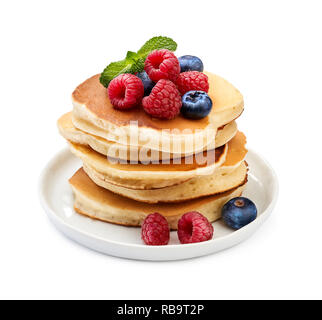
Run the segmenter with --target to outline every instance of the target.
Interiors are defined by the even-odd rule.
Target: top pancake
[[[207,144],[207,130],[212,130],[213,138],[216,133],[217,128],[230,122],[239,116],[243,109],[243,98],[239,91],[232,85],[222,78],[211,73],[207,73],[209,81],[209,95],[213,102],[213,106],[212,110],[208,116],[199,120],[186,119],[180,115],[172,120],[162,120],[153,118],[144,111],[142,106],[126,111],[121,111],[114,108],[109,100],[106,88],[99,81],[99,75],[95,75],[84,82],[76,88],[72,95],[72,99],[74,107],[73,114],[73,123],[77,128],[100,137],[123,144],[129,144],[130,139],[124,141],[124,137],[134,131],[130,129],[131,121],[137,121],[139,138],[135,146],[140,146],[144,145],[156,150],[167,152],[173,152],[173,143],[171,139],[184,143],[183,152],[188,153],[203,149]],[[160,134],[163,129],[172,130],[169,132]],[[124,129],[121,134],[116,131],[120,128]],[[148,136],[150,142],[145,141]],[[123,136],[121,141],[119,136]]]
[[[97,116],[99,118],[110,122],[118,126],[129,126],[131,121],[138,121],[138,126],[143,127],[147,127],[160,130],[163,129],[172,129],[176,128],[181,129],[189,128],[196,129],[203,129],[207,127],[209,123],[209,118],[207,117],[200,120],[195,120],[187,119],[179,115],[176,119],[170,120],[164,120],[153,118],[145,112],[141,106],[126,111],[122,111],[115,109],[109,100],[107,90],[99,81],[99,74],[88,79],[75,89],[72,95],[73,102],[86,105],[87,109]]]

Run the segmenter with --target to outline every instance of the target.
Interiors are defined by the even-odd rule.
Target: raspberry
[[[108,87],[108,95],[111,102],[114,107],[120,109],[129,109],[141,103],[144,92],[144,87],[142,82],[139,78],[132,74],[121,74],[115,78],[111,81]]]
[[[182,103],[181,96],[174,83],[169,80],[161,79],[157,83],[152,90],[149,96],[143,98],[142,104],[145,111],[152,116],[157,118],[166,119],[172,119],[179,114]]]
[[[168,79],[172,81],[176,80],[180,72],[180,66],[179,61],[172,51],[165,49],[155,50],[150,53],[147,57],[145,61],[145,70],[151,80],[155,82],[159,81],[161,79]]]
[[[148,215],[143,222],[141,232],[141,236],[143,241],[148,245],[164,245],[168,244],[170,236],[170,231],[168,223],[166,219],[161,214],[157,213],[153,213]]]
[[[178,237],[181,243],[185,244],[186,243],[194,243],[199,242],[206,241],[211,239],[213,235],[213,227],[209,221],[199,212],[194,211],[190,212],[184,214],[180,219],[178,223]]]
[[[183,95],[187,92],[193,90],[197,90],[201,91],[208,92],[209,89],[208,78],[206,74],[196,71],[187,71],[189,72],[184,72],[179,75],[176,81],[177,86],[179,91],[180,91],[181,95]]]

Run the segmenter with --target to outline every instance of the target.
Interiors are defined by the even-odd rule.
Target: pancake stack
[[[68,142],[72,153],[82,160],[83,165],[69,181],[75,196],[74,208],[76,212],[102,221],[129,226],[139,226],[148,214],[158,212],[168,220],[171,229],[177,229],[177,222],[184,213],[191,211],[199,211],[212,222],[220,218],[222,206],[229,200],[242,194],[247,182],[247,164],[244,160],[247,152],[245,135],[238,130],[235,121],[243,111],[244,106],[242,94],[227,81],[216,75],[207,72],[210,89],[208,93],[214,103],[209,116],[199,120],[186,119],[180,115],[172,120],[161,120],[152,118],[140,107],[126,111],[120,111],[111,106],[106,89],[99,83],[99,75],[91,77],[76,88],[72,95],[73,111],[62,116],[58,121],[58,127],[61,134]],[[204,163],[198,159],[207,159]]]

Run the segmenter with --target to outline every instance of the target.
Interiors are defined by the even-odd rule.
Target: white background
[[[321,170],[322,62],[321,35],[322,25],[320,1],[151,1],[30,1],[2,1],[0,7],[0,98],[1,163],[0,280],[0,298],[60,298],[151,299],[282,298],[322,298],[322,259],[321,255],[322,233]],[[135,51],[148,39],[155,35],[168,35],[178,42],[178,55],[191,54],[201,57],[207,70],[220,74],[241,90],[245,98],[245,111],[238,122],[240,128],[247,134],[249,146],[263,154],[275,169],[280,179],[280,197],[273,215],[252,238],[238,246],[215,255],[185,261],[158,263],[131,261],[106,256],[93,252],[74,243],[62,236],[50,223],[40,206],[37,194],[37,181],[41,170],[52,156],[66,144],[55,128],[57,117],[71,109],[70,95],[74,87],[91,75],[101,72],[109,62],[123,58],[127,50]]]

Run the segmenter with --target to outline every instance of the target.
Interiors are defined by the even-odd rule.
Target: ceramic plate
[[[165,246],[148,246],[143,244],[140,237],[140,228],[127,227],[115,225],[91,219],[76,213],[73,208],[73,195],[68,180],[82,164],[67,148],[58,153],[48,164],[40,176],[39,191],[41,204],[51,220],[58,229],[71,239],[91,249],[110,255],[132,259],[163,261],[184,259],[197,257],[214,253],[233,246],[246,239],[253,234],[268,217],[272,211],[276,201],[278,192],[278,184],[276,176],[269,164],[260,156],[250,149],[246,158],[249,165],[249,181],[243,195],[254,201],[258,209],[258,217],[250,224],[236,231],[229,228],[220,220],[214,223],[214,236],[212,240],[200,243],[180,245],[176,232],[172,230],[169,245]]]

